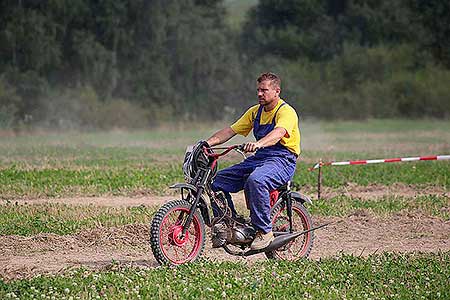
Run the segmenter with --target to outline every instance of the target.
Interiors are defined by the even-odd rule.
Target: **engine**
[[[227,244],[239,245],[248,244],[252,242],[254,238],[256,233],[255,229],[251,226],[244,225],[236,225],[232,227],[227,227],[224,223],[220,223],[213,226],[212,231],[212,243],[213,248],[217,248]]]

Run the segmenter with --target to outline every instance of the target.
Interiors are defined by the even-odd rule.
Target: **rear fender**
[[[311,204],[313,204],[312,203],[311,199],[307,196],[297,192],[292,191],[290,192],[286,192],[282,193],[273,207],[271,207],[271,213],[276,205],[280,202],[285,201],[286,197],[290,195],[292,201],[296,201],[301,203],[303,205],[306,203]]]
[[[294,201],[298,201],[304,204],[305,202],[309,204],[312,204],[312,200],[307,196],[298,192],[292,191],[291,194],[291,196]]]
[[[211,221],[207,204],[206,200],[204,196],[205,195],[201,195],[198,205],[198,209],[199,208],[206,225],[210,227]],[[191,184],[187,183],[176,183],[176,184],[169,186],[169,188],[174,189],[180,189],[182,196],[183,199],[188,201],[190,200],[184,199],[184,195],[183,190],[186,189],[193,193],[191,194],[194,198],[197,194],[197,187]]]

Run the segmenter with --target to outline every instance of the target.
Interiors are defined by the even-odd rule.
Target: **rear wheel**
[[[270,252],[266,252],[266,256],[271,259],[296,260],[304,257],[308,257],[311,251],[313,244],[314,232],[312,231],[300,236],[286,245]],[[299,232],[304,231],[312,228],[312,221],[310,215],[302,203],[293,200],[292,205],[292,212],[293,232]],[[289,232],[289,220],[285,203],[285,201],[280,201],[273,207],[271,215],[273,230],[275,232]]]
[[[204,221],[198,210],[195,211],[192,221],[185,235],[182,237],[182,231],[183,225],[189,214],[191,204],[184,200],[173,200],[163,205],[157,212],[152,220],[151,229],[151,235],[150,240],[152,251],[157,261],[161,264],[179,265],[185,263],[194,261],[199,258],[203,251],[205,243],[205,226]]]

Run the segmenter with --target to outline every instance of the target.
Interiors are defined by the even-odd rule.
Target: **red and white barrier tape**
[[[311,171],[318,168],[322,166],[337,166],[348,165],[371,164],[380,163],[403,162],[417,161],[434,160],[450,160],[450,155],[439,155],[435,156],[427,156],[417,157],[395,158],[385,159],[363,160],[350,161],[334,162],[318,163],[312,168],[310,168],[310,172]]]

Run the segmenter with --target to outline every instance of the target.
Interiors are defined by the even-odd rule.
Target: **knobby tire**
[[[181,239],[179,233],[182,228],[181,224],[187,217],[191,205],[188,201],[182,200],[172,200],[161,207],[156,213],[151,223],[150,236],[150,242],[152,251],[159,264],[166,265],[178,265],[197,260],[201,255],[205,246],[205,225],[202,217],[198,210],[196,210],[190,226],[188,230],[185,239]]]
[[[270,259],[297,260],[302,258],[306,258],[309,256],[312,249],[314,238],[314,232],[312,231],[297,238],[285,246],[274,251],[266,252],[266,256]],[[311,229],[313,226],[310,214],[301,202],[294,200],[292,203],[293,231],[298,232]],[[271,217],[274,231],[289,231],[289,222],[286,210],[285,201],[280,201],[272,208]]]

